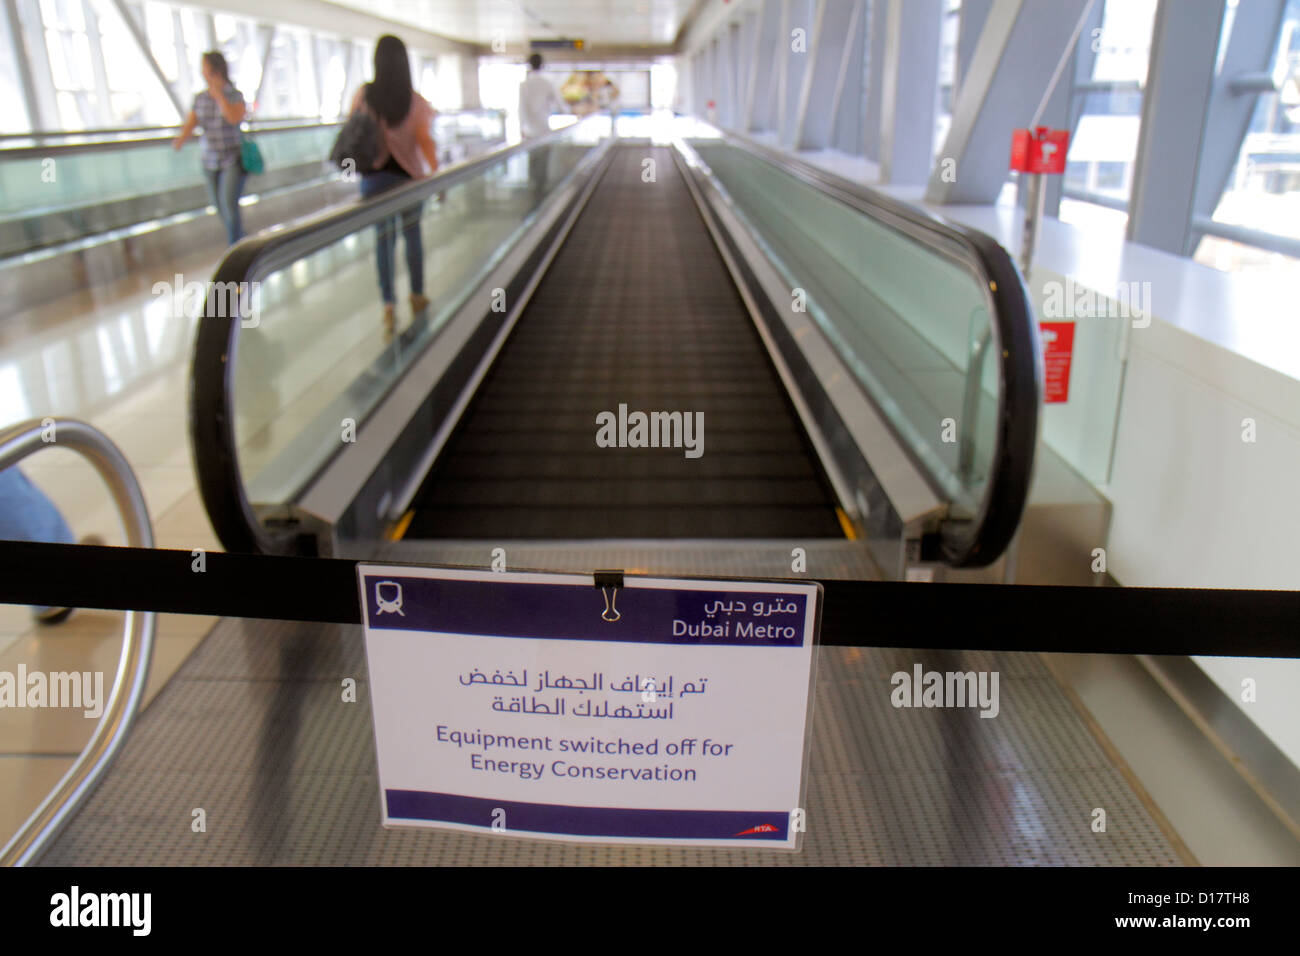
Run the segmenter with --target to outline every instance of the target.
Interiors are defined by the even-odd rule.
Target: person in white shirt
[[[562,109],[562,101],[552,84],[540,74],[543,58],[538,54],[532,54],[529,59],[530,72],[520,87],[519,106],[521,135],[525,141],[542,137],[550,131],[549,115]],[[544,193],[549,170],[549,146],[534,146],[529,152],[529,177],[536,200]]]
[[[521,135],[526,140],[542,136],[549,132],[549,118],[552,113],[560,111],[562,107],[560,97],[550,82],[541,75],[543,60],[540,54],[533,54],[529,59],[530,72],[520,87],[519,104]]]

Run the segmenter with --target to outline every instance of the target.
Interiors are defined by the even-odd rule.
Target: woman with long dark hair
[[[374,80],[359,89],[352,103],[352,111],[366,109],[375,117],[381,133],[378,155],[372,169],[361,171],[360,193],[363,199],[373,197],[405,183],[431,175],[438,169],[438,163],[432,129],[435,110],[412,86],[409,57],[404,43],[393,35],[384,35],[378,40],[374,55]],[[421,204],[415,204],[400,213],[405,253],[410,279],[410,300],[413,311],[417,313],[429,305],[423,287],[423,252],[420,228]],[[390,332],[395,328],[394,256],[396,244],[395,222],[391,218],[377,225],[376,255],[380,288],[385,310],[385,323]]]
[[[221,52],[211,51],[202,55],[201,70],[208,88],[197,95],[181,132],[173,144],[178,151],[192,135],[196,126],[203,128],[202,163],[210,195],[226,229],[228,240],[232,245],[244,236],[239,206],[246,175],[241,162],[242,135],[239,127],[246,114],[245,100],[230,81],[227,62]]]

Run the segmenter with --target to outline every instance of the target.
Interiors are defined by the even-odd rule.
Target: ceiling
[[[329,0],[338,5],[405,24],[450,38],[491,47],[495,41],[516,50],[532,39],[583,39],[590,46],[671,45],[697,0]]]

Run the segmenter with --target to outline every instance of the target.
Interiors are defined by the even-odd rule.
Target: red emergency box
[[[1031,173],[1063,174],[1065,170],[1069,136],[1068,130],[1053,130],[1046,127],[1038,127],[1034,130],[1020,129],[1013,131],[1010,170]]]

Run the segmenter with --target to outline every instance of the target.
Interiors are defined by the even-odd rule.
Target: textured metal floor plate
[[[841,533],[831,491],[727,269],[667,148],[623,145],[615,149],[611,162],[417,496],[407,538],[757,538],[783,536],[833,537]],[[597,447],[597,416],[619,411],[679,414],[675,447]],[[655,177],[644,177],[647,159],[658,165]]]
[[[1035,655],[831,648],[820,650],[807,801],[808,828],[802,852],[554,844],[521,838],[382,828],[362,634],[357,627],[227,619],[217,626],[143,715],[115,768],[43,860],[46,865],[644,865],[1039,864],[1175,865],[1181,860]],[[960,709],[894,709],[889,675],[917,664],[928,670],[996,670],[1000,676],[1001,713],[991,720]],[[358,702],[343,703],[340,683],[349,676],[357,680]],[[1108,832],[1095,834],[1090,827],[1094,807],[1107,810]],[[205,811],[206,832],[192,832],[193,810]]]

